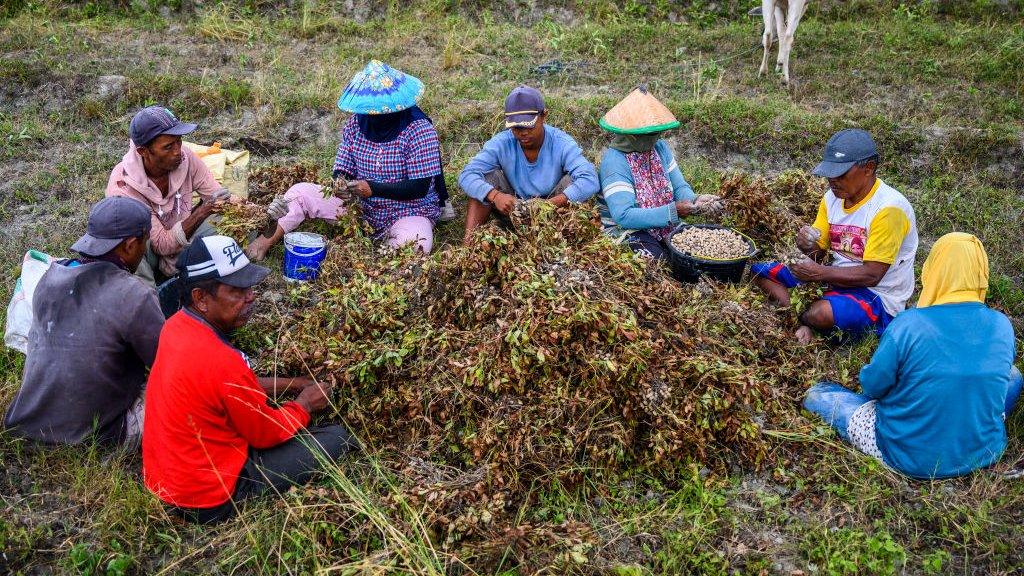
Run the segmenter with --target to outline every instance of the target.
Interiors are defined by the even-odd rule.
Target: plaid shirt
[[[382,143],[373,142],[364,137],[353,114],[344,126],[333,170],[342,172],[356,179],[387,183],[438,176],[441,172],[440,145],[436,131],[430,122],[424,119],[413,122],[393,141]],[[378,236],[382,235],[398,220],[404,217],[419,216],[426,217],[435,224],[440,214],[439,200],[432,180],[427,195],[420,199],[404,201],[373,197],[361,200],[363,216]]]

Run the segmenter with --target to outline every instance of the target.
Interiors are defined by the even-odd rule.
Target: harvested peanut
[[[672,236],[670,240],[673,246],[677,250],[698,258],[729,259],[741,258],[750,254],[750,247],[742,236],[733,231],[726,229],[687,227]]]

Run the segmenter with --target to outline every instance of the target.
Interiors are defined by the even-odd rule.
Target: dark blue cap
[[[546,110],[543,97],[537,89],[525,85],[521,85],[511,91],[505,101],[506,128],[521,127],[532,128],[536,123],[538,115]]]
[[[138,146],[145,146],[158,136],[165,134],[177,136],[182,136],[190,133],[197,129],[197,124],[185,123],[181,122],[169,109],[159,106],[149,106],[136,113],[130,124],[130,139]]]
[[[860,129],[844,129],[834,134],[828,141],[825,147],[822,162],[817,165],[812,172],[814,175],[827,178],[837,178],[843,175],[857,162],[862,161],[878,154],[876,146],[869,133]]]
[[[114,196],[103,199],[93,206],[88,217],[87,232],[71,248],[83,255],[97,257],[108,253],[127,238],[142,237],[151,230],[151,213],[148,207],[139,201],[127,197]]]

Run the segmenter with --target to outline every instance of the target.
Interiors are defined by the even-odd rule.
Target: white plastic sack
[[[15,285],[14,293],[7,309],[4,341],[7,346],[23,353],[27,353],[28,334],[32,323],[32,298],[38,282],[50,266],[53,260],[49,255],[35,250],[30,250],[24,255],[21,274]]]

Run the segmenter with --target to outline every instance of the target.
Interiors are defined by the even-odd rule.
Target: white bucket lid
[[[284,241],[286,245],[307,248],[319,248],[326,245],[326,240],[322,235],[309,232],[291,232],[284,235]]]

